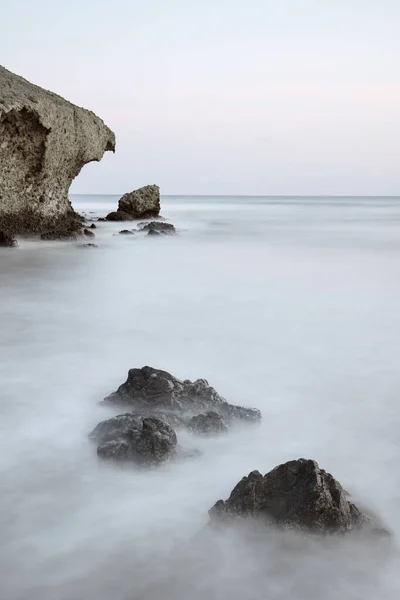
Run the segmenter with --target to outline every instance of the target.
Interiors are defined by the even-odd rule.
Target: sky
[[[1,0],[0,64],[38,85],[51,90],[99,115],[117,135],[116,154],[107,153],[101,162],[87,165],[72,185],[71,193],[123,193],[147,184],[158,183],[163,194],[346,195],[400,195],[400,0],[112,0]]]

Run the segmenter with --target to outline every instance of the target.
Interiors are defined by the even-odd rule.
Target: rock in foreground
[[[117,391],[103,400],[106,402],[129,406],[136,410],[143,412],[153,412],[164,410],[182,414],[194,415],[205,410],[212,410],[228,419],[236,419],[250,421],[257,421],[261,419],[261,414],[259,410],[252,408],[247,408],[231,405],[212,388],[204,378],[192,382],[188,380],[182,381],[167,372],[146,366],[140,369],[131,369],[128,373],[127,381],[119,387]]]
[[[370,523],[369,519],[352,503],[348,500],[346,493],[338,481],[319,467],[314,460],[298,459],[282,464],[263,476],[257,470],[251,473],[237,484],[226,501],[219,500],[209,512],[211,523],[225,522],[240,517],[252,517],[267,523],[292,528],[324,533],[336,533],[352,531]]]
[[[99,423],[90,435],[91,438],[98,442],[97,454],[103,458],[124,461],[132,461],[144,465],[158,464],[172,457],[176,449],[177,441],[175,432],[164,420],[153,417],[142,417],[127,413]]]
[[[88,162],[101,160],[105,151],[115,151],[115,137],[112,131],[93,113],[74,105],[55,94],[34,85],[0,66],[0,228],[12,234],[39,234],[49,232],[71,230],[80,226],[81,221],[74,211],[68,199],[68,191],[73,180]]]
[[[12,235],[2,231],[0,231],[0,247],[12,247],[18,245],[17,242]]]

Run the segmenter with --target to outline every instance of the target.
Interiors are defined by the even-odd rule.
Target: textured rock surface
[[[145,218],[153,218],[158,216],[160,211],[160,191],[158,185],[149,185],[123,195],[119,201],[118,212],[122,212],[130,214],[134,219]]]
[[[349,501],[341,485],[330,474],[319,468],[318,464],[312,460],[300,459],[281,464],[263,477],[258,471],[254,471],[240,481],[232,491],[229,498],[225,501],[219,500],[210,511],[211,521],[222,521],[236,517],[256,517],[268,523],[320,532],[344,532],[359,528],[369,522],[368,518],[360,512],[356,506]]]
[[[117,391],[105,398],[105,402],[130,406],[139,411],[157,411],[164,410],[180,413],[197,413],[206,409],[215,411],[229,419],[238,419],[256,421],[262,417],[258,409],[238,407],[228,403],[203,378],[192,382],[188,380],[182,381],[165,371],[146,366],[140,369],[131,369],[128,373],[127,381],[119,387]]]
[[[0,247],[12,247],[17,245],[17,241],[13,238],[13,236],[9,234],[2,231],[0,231]]]
[[[222,432],[227,431],[228,427],[223,418],[220,414],[214,411],[210,411],[204,414],[200,414],[193,417],[189,420],[188,425],[189,430],[195,433],[203,434],[218,433]]]
[[[177,440],[175,432],[165,420],[152,417],[144,417],[127,413],[99,423],[89,436],[98,443],[97,453],[100,457],[112,459],[133,461],[140,464],[158,464],[173,456],[177,445]]]
[[[44,233],[48,231],[73,230],[80,222],[68,199],[68,191],[72,181],[87,162],[101,160],[105,151],[115,151],[115,135],[94,113],[76,106],[57,95],[34,85],[0,66],[0,229],[14,234],[29,233]]]
[[[119,222],[128,221],[134,220],[133,216],[127,213],[120,211],[113,211],[108,214],[105,219],[97,219],[99,220],[115,221]]]
[[[150,235],[151,234],[157,233],[169,235],[177,233],[173,224],[157,221],[153,221],[145,224],[141,229],[144,231],[148,231]]]

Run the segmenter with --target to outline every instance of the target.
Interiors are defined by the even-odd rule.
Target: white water
[[[74,244],[23,241],[18,249],[0,249],[1,336],[0,341],[1,513],[0,600],[182,600],[188,598],[302,600],[336,599],[391,600],[398,597],[400,583],[397,544],[400,533],[400,403],[400,200],[366,199],[350,200],[164,199],[163,212],[181,231],[176,238],[113,236],[121,225],[102,223],[96,231],[97,249],[76,249]],[[168,553],[192,539],[207,521],[207,512],[217,499],[226,497],[240,478],[255,468],[264,473],[282,461],[299,457],[314,458],[383,519],[393,531],[394,549],[383,565],[374,563],[366,550],[351,544],[338,548],[309,548],[305,542],[290,552],[280,539],[266,538],[265,557],[240,540],[216,540],[216,555],[200,556],[189,549],[180,563],[168,561]],[[205,378],[232,403],[258,406],[265,416],[261,427],[234,430],[226,436],[205,440],[181,434],[181,445],[202,449],[202,457],[144,472],[100,464],[85,435],[110,412],[96,403],[125,380],[128,369],[147,364],[167,370],[182,378]],[[116,198],[72,198],[76,209],[104,213],[116,206]],[[174,579],[178,592],[156,585],[161,575]]]

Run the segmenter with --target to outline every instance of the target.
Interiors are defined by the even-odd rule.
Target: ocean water
[[[18,249],[0,249],[0,444],[0,568],[0,600],[177,600],[190,599],[269,600],[391,600],[399,597],[400,473],[400,198],[277,198],[163,197],[162,214],[180,230],[177,237],[118,236],[124,224],[98,223],[95,249],[77,249],[76,244],[22,240]],[[98,402],[126,379],[128,369],[148,364],[171,372],[181,378],[205,378],[232,403],[259,407],[264,414],[261,426],[234,429],[228,435],[207,439],[180,434],[181,445],[202,451],[199,457],[143,471],[100,463],[86,436],[99,421],[119,411],[101,406]],[[226,498],[239,479],[255,468],[264,473],[283,461],[301,457],[312,458],[336,477],[359,501],[377,514],[392,532],[392,546],[384,554],[356,540],[318,542],[270,533],[254,544],[240,534],[215,535],[206,548],[193,542],[208,520],[207,511],[219,498]],[[74,208],[94,218],[116,208],[117,196],[76,196],[71,198]]]

